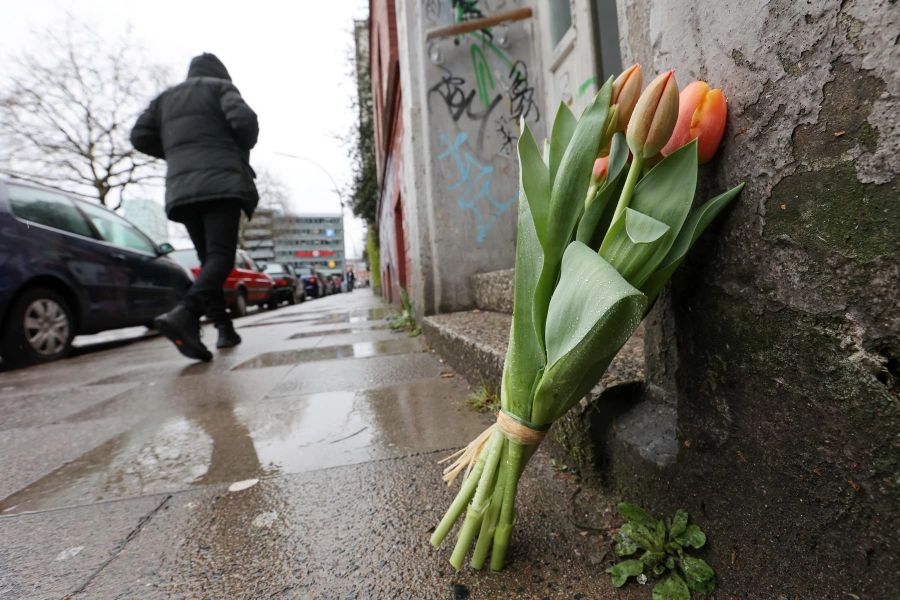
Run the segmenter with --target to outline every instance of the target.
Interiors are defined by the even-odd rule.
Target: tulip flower
[[[608,156],[605,157],[597,158],[592,169],[591,184],[599,184],[606,178],[608,170],[609,158]]]
[[[636,158],[645,159],[657,154],[668,141],[677,122],[679,102],[677,85],[673,69],[660,75],[651,82],[638,99],[626,129],[627,144]]]
[[[701,81],[694,81],[680,93],[678,119],[671,137],[661,151],[664,156],[668,156],[694,139],[698,139],[698,159],[700,165],[710,161],[721,142],[725,127],[727,112],[727,102],[721,89],[710,89],[708,83]]]
[[[635,64],[618,76],[613,84],[611,104],[618,107],[617,124],[616,131],[625,131],[639,97],[642,85],[642,72],[640,64]]]

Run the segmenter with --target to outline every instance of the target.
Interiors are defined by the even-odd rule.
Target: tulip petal
[[[698,160],[701,165],[708,162],[714,155],[721,141],[725,129],[727,114],[727,102],[721,89],[715,89],[709,91],[693,113],[690,124],[690,139],[698,139]]]
[[[677,122],[669,141],[661,150],[662,156],[667,156],[688,143],[697,136],[691,136],[691,128],[695,112],[709,91],[709,85],[703,81],[694,81],[683,89],[679,98],[679,109]]]

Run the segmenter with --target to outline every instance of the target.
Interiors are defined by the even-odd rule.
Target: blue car
[[[41,187],[0,180],[0,354],[5,362],[20,364],[53,360],[65,356],[75,335],[151,323],[154,317],[172,308],[191,284],[192,276],[186,269],[164,255],[173,250],[169,244],[158,246],[130,222],[98,204],[80,200],[61,192]]]

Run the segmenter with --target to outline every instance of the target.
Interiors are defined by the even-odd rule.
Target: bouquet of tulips
[[[694,82],[679,95],[673,70],[660,75],[641,93],[642,77],[639,64],[604,85],[578,120],[565,104],[561,104],[542,154],[525,123],[518,144],[520,179],[513,318],[501,386],[501,407],[496,423],[452,457],[443,477],[450,483],[464,471],[462,487],[430,539],[437,548],[464,514],[450,562],[458,570],[475,542],[471,565],[480,570],[490,553],[492,570],[502,569],[515,520],[517,485],[525,466],[552,424],[593,387],[623,344],[632,335],[655,298],[704,229],[739,192],[742,184],[692,210],[699,163],[710,159],[719,145],[725,126],[726,102],[721,90],[710,90],[706,83]]]

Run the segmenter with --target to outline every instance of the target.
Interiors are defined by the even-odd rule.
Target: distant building
[[[153,200],[143,198],[127,199],[123,204],[122,212],[123,216],[134,224],[155,242],[160,243],[168,241],[169,237],[168,230],[168,221],[163,205]]]
[[[345,265],[343,219],[341,214],[321,214],[281,215],[274,221],[274,246],[275,262],[290,264],[295,267],[311,267],[325,274],[339,274],[343,272]]]
[[[259,208],[254,212],[253,219],[243,225],[241,242],[243,247],[252,258],[259,263],[268,263],[275,262],[276,257],[275,248],[275,236],[274,225],[276,221],[284,218],[278,210],[264,208]]]

